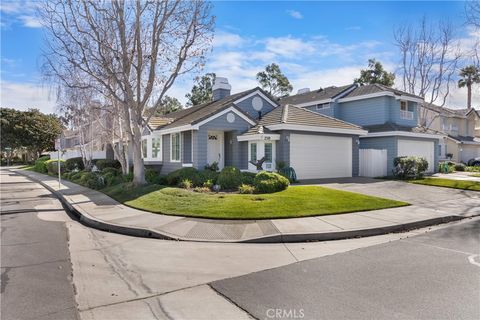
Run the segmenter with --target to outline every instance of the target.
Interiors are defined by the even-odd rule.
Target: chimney
[[[217,101],[226,97],[230,95],[231,91],[231,86],[229,83],[227,78],[221,77],[216,77],[215,80],[214,84],[212,88],[213,97],[213,101]]]
[[[297,94],[301,94],[305,93],[310,92],[310,88],[301,88],[303,89],[299,89],[297,92]]]

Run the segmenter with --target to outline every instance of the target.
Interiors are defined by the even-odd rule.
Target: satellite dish
[[[252,105],[255,111],[261,111],[263,106],[263,100],[259,97],[257,96],[252,99]]]

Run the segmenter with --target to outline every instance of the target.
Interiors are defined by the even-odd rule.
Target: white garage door
[[[460,147],[462,150],[460,156],[460,161],[467,163],[469,160],[475,158],[480,157],[480,146],[476,145],[461,145]]]
[[[291,134],[290,139],[290,164],[296,172],[298,179],[336,178],[337,177],[352,177],[352,138],[342,137],[311,135]]]
[[[404,140],[400,139],[398,142],[398,156],[412,156],[423,157],[427,160],[429,164],[427,172],[433,172],[434,168],[434,142],[422,141],[408,140]]]

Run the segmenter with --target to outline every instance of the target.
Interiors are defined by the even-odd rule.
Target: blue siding
[[[169,134],[161,136],[163,137],[162,146],[163,160],[163,164],[161,168],[161,174],[167,174],[178,169],[182,169],[182,163],[180,162],[170,162],[170,134]]]
[[[389,97],[378,97],[374,98],[339,103],[338,118],[351,123],[363,126],[383,124],[389,121]]]
[[[393,98],[390,98],[390,116],[389,118],[390,122],[396,123],[400,125],[413,127],[417,126],[418,113],[417,110],[417,103],[415,102],[408,101],[408,110],[414,112],[413,119],[411,120],[406,119],[402,119],[400,116],[400,100],[397,100]]]
[[[335,117],[335,109],[337,105],[335,103],[331,103],[330,106],[330,108],[322,109],[317,109],[315,105],[313,106],[305,107],[305,109],[321,114],[332,117]]]
[[[231,150],[232,154],[228,156],[225,154],[225,164],[230,163],[241,168],[246,168],[247,164],[243,164],[242,157],[242,148],[241,143],[237,141],[236,136],[248,130],[252,126],[247,122],[236,114],[235,115],[235,120],[233,123],[229,123],[226,119],[228,113],[227,113],[201,126],[194,136],[194,144],[196,147],[194,154],[194,167],[201,169],[207,164],[207,140],[208,142],[207,132],[211,130],[214,131],[222,131],[232,133],[225,135],[225,143],[232,145],[225,148],[225,153]]]
[[[251,117],[255,119],[258,119],[258,111],[257,111],[253,108],[252,101],[254,97],[259,97],[261,98],[263,102],[263,106],[261,111],[263,116],[264,115],[273,110],[276,106],[271,104],[257,94],[242,101],[237,104],[236,104],[242,111],[246,113]]]

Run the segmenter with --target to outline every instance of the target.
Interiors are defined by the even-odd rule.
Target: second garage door
[[[412,156],[423,157],[427,160],[429,164],[427,172],[433,172],[434,168],[434,142],[428,141],[407,140],[399,139],[398,142],[398,156]]]
[[[352,138],[346,137],[324,136],[316,135],[290,134],[290,164],[296,172],[298,179],[310,179],[327,178],[348,177],[352,177]]]

